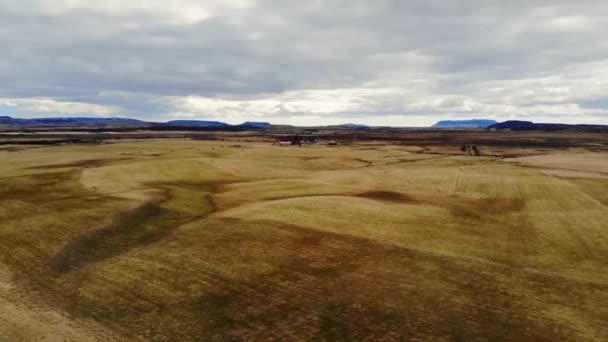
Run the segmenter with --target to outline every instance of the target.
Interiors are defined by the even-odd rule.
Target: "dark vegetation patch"
[[[46,169],[69,168],[86,168],[99,167],[113,162],[129,160],[134,158],[109,158],[107,159],[98,159],[82,160],[69,163],[58,164],[42,165],[32,166],[27,169]]]
[[[448,198],[437,196],[431,196],[419,194],[411,195],[399,192],[383,190],[373,190],[353,195],[340,193],[311,194],[273,197],[265,199],[270,201],[300,198],[306,198],[336,196],[351,196],[386,202],[405,204],[438,206],[446,209],[455,217],[468,220],[490,221],[501,215],[523,210],[525,206],[525,200],[518,198],[510,198],[494,197],[474,199],[456,196],[452,196]]]
[[[209,218],[198,228],[172,236],[171,244],[149,244],[166,236],[184,217],[160,206],[171,197],[169,189],[165,197],[119,216],[110,226],[79,235],[53,257],[38,256],[37,263],[20,264],[15,251],[2,244],[2,261],[22,269],[19,274],[28,287],[76,317],[93,319],[123,334],[127,339],[191,341],[196,340],[428,340],[582,340],[583,336],[578,328],[554,319],[543,308],[563,306],[575,314],[586,317],[595,328],[602,315],[602,309],[592,309],[585,303],[608,300],[608,287],[501,265],[441,256],[379,243],[367,239],[318,231],[274,221],[242,221],[234,219]],[[142,278],[131,286],[109,281],[93,267],[84,267],[136,248],[145,251],[142,247],[155,248],[145,261],[162,264],[162,272],[141,270],[146,264],[134,264]],[[70,173],[37,177],[29,187],[47,186],[54,192],[77,191]],[[490,212],[501,212],[516,205],[490,200]],[[105,298],[91,292],[90,282],[108,281],[96,285],[109,289]],[[396,194],[376,191],[366,195],[374,199],[393,201]],[[230,274],[235,265],[246,267],[249,275]],[[483,200],[463,200],[468,206],[480,205]],[[142,293],[148,283],[154,283],[153,289]],[[88,208],[76,201],[74,207]],[[169,299],[165,294],[169,292],[177,294]],[[172,184],[181,188],[190,184]],[[161,189],[169,184],[155,184]]]
[[[362,131],[358,130],[340,130],[319,128],[315,134],[316,138],[331,138],[343,145],[352,143],[355,135],[358,141],[391,143],[410,146],[458,146],[469,144],[485,147],[489,146],[498,147],[533,147],[554,148],[587,147],[606,152],[608,146],[606,142],[605,133],[593,132],[513,132],[505,131],[495,132],[475,130],[451,130],[379,128]],[[81,128],[64,130],[52,134],[44,133],[51,130],[38,130],[24,131],[19,134],[0,134],[0,144],[14,145],[18,144],[41,145],[76,144],[97,144],[107,140],[134,139],[157,139],[188,138],[196,140],[223,140],[235,138],[242,142],[253,141],[262,142],[273,142],[277,137],[292,136],[302,129],[293,127],[273,127],[268,130],[262,129],[241,131],[241,127],[234,131],[225,131],[221,128],[203,127],[192,129],[185,127],[167,127],[169,132],[129,132],[136,129],[107,128],[90,130]],[[374,147],[364,147],[370,149]]]
[[[485,221],[490,220],[497,216],[520,211],[524,209],[525,205],[525,200],[518,198],[490,197],[486,198],[474,199],[457,196],[452,196],[448,198],[418,194],[410,195],[399,192],[387,191],[368,191],[354,196],[365,198],[396,203],[412,204],[437,206],[449,210],[452,215],[459,218]]]
[[[215,210],[215,206],[210,196],[206,196],[208,211],[202,212],[192,215],[166,209],[160,206],[173,199],[171,188],[166,188],[161,199],[147,203],[129,212],[123,213],[116,217],[109,226],[93,230],[72,240],[56,255],[49,262],[50,268],[56,273],[65,273],[86,265],[101,261],[127,252],[135,248],[139,248],[161,240],[169,235],[173,230],[186,223],[203,218]],[[212,188],[201,185],[195,185],[201,187],[201,191]],[[163,186],[180,186],[179,184],[171,184],[163,183]]]
[[[4,147],[0,147],[0,151],[13,152],[17,152],[26,150],[30,149],[39,148],[43,146],[34,146],[36,145],[25,146],[21,145],[23,146],[14,146]]]
[[[78,180],[79,172],[69,171],[0,179],[0,206],[11,209],[2,212],[2,221],[0,225],[0,261],[8,267],[15,278],[27,282],[46,282],[44,275],[49,273],[48,261],[71,237],[79,235],[94,227],[82,226],[78,223],[85,222],[96,225],[110,215],[114,215],[117,200],[83,188]]]
[[[454,198],[442,205],[446,207],[451,212],[453,216],[471,219],[491,218],[494,216],[506,214],[523,210],[525,206],[525,201],[519,198],[490,197],[490,198],[473,199],[463,198]]]
[[[354,195],[344,193],[327,193],[307,194],[287,196],[277,196],[264,199],[270,201],[303,198],[326,197],[331,197],[335,196],[344,197],[349,197],[351,196],[383,201],[398,203],[416,203],[416,200],[406,194],[396,192],[386,191],[369,191]]]
[[[98,223],[112,207],[105,205],[114,199],[101,197],[94,205],[81,199],[99,195],[80,188],[75,171],[7,179],[0,181],[0,201],[26,203],[31,206],[9,213],[14,216],[63,214],[44,224],[33,234],[25,233],[11,238],[4,228],[0,229],[0,260],[18,274],[19,283],[76,317],[92,319],[125,335],[125,340],[177,341],[224,340],[352,340],[356,341],[445,340],[503,340],[540,341],[604,339],[607,310],[599,304],[608,301],[608,286],[509,265],[440,255],[384,244],[364,238],[324,232],[274,221],[252,221],[209,217],[197,226],[175,231],[173,227],[197,218],[165,209],[161,206],[172,199],[171,189],[201,185],[161,183],[148,186],[167,190],[160,199],[120,215],[107,227],[70,227],[76,222]],[[448,208],[457,217],[477,220],[522,210],[525,203],[520,199],[497,198],[481,199],[426,197],[416,193],[412,200]],[[145,252],[122,259],[120,271],[137,279],[127,286],[94,264],[111,257],[121,257],[126,251]],[[369,191],[362,197],[398,203],[410,203],[390,191]],[[67,240],[77,236],[55,255],[54,246]],[[166,237],[172,232],[170,243],[150,244]],[[104,288],[103,297],[95,291]]]
[[[265,198],[262,200],[269,201],[284,200],[302,198],[326,197],[339,196],[349,196],[349,195],[342,193],[311,193],[307,194],[294,195],[280,196],[276,196]]]
[[[402,159],[398,159],[398,160],[394,162],[388,163],[386,165],[398,164],[403,163],[412,163],[427,162],[432,160],[443,159],[447,157],[443,155],[439,156],[429,157],[414,159],[408,159],[406,158]]]
[[[55,256],[49,262],[50,267],[54,272],[61,273],[69,272],[82,266],[103,260],[126,252],[134,248],[158,241],[164,237],[181,222],[186,223],[179,215],[150,203],[148,203],[131,212],[119,216],[110,226],[89,232],[72,240]]]
[[[354,161],[359,162],[367,165],[364,166],[371,166],[372,162],[371,160],[368,160],[360,158],[353,158]]]
[[[492,215],[497,214],[503,214],[511,212],[515,212],[523,210],[525,206],[525,202],[522,198],[518,198],[490,197],[492,198],[487,198],[478,200],[478,204],[484,211],[484,212]]]
[[[198,293],[184,294],[181,299],[168,301],[163,296],[142,298],[135,289],[124,289],[122,305],[88,306],[86,297],[70,299],[72,311],[86,317],[93,316],[104,323],[120,326],[128,337],[140,336],[147,340],[377,340],[389,341],[410,340],[524,340],[544,341],[581,339],[578,328],[553,319],[542,308],[564,305],[575,312],[597,319],[599,312],[590,313],[584,302],[588,298],[608,299],[608,287],[499,265],[441,256],[383,244],[361,238],[318,231],[274,221],[243,221],[232,219],[216,219],[208,223],[207,229],[182,237],[195,246],[189,257],[206,261],[202,264],[170,264],[166,272],[153,278],[155,282],[165,282],[168,288],[182,288],[193,282],[211,282],[212,286]],[[253,269],[273,260],[273,270],[245,277],[224,278],[222,269],[245,262]],[[195,265],[200,272],[192,272]]]
[[[12,220],[20,220],[34,211],[44,220],[50,219],[48,225],[59,225],[38,234],[45,246],[53,246],[61,236],[72,237],[56,252],[42,250],[22,258],[34,258],[44,262],[27,271],[36,274],[51,271],[56,276],[127,252],[136,248],[140,248],[163,239],[176,228],[188,222],[202,218],[216,209],[210,194],[217,187],[207,184],[187,184],[175,183],[149,184],[150,188],[164,189],[163,194],[158,198],[131,211],[119,213],[109,225],[99,227],[100,222],[117,214],[111,211],[104,216],[104,208],[114,207],[110,203],[122,200],[102,195],[94,191],[83,189],[79,181],[80,171],[66,171],[0,179],[0,205],[15,206],[21,210],[10,210],[4,214],[3,222],[10,225]],[[173,200],[173,188],[183,188],[208,194],[202,198],[206,202],[199,205],[200,211],[195,214],[177,212],[163,208],[163,204]],[[21,250],[23,244],[35,243],[26,236],[17,236],[13,231],[0,231],[0,237],[5,243],[0,246],[9,249],[1,252],[10,252],[11,248],[27,253],[28,249]],[[65,215],[74,219],[62,222]],[[84,227],[74,227],[82,224],[88,225]],[[49,234],[45,241],[44,234]],[[79,165],[89,165],[87,162]],[[50,252],[51,256],[44,256]]]
[[[388,191],[369,191],[355,195],[358,197],[366,198],[375,200],[392,202],[399,203],[416,203],[416,200],[406,194],[398,192]]]
[[[66,198],[74,198],[74,196],[82,196],[86,192],[77,185],[77,180],[78,174],[71,172],[57,172],[26,176],[4,178],[0,179],[0,199],[11,200],[24,200],[35,203],[46,203],[53,200],[60,200]]]

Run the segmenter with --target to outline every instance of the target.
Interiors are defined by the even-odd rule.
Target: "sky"
[[[128,117],[154,121],[184,119],[232,122],[265,121],[276,124],[321,125],[349,123],[398,126],[428,126],[439,120],[462,119],[528,120],[538,122],[608,124],[608,0],[306,0],[283,1],[275,0],[0,0],[0,115],[26,118],[59,116]]]

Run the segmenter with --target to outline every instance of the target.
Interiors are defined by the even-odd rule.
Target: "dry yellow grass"
[[[562,151],[539,155],[506,159],[505,161],[531,166],[562,170],[594,172],[604,174],[608,174],[608,155],[605,153],[588,153],[583,149],[574,149],[567,151]]]
[[[564,152],[515,160],[535,167],[495,161],[492,157],[470,157],[419,153],[416,147],[373,145],[285,148],[259,144],[251,148],[229,148],[229,143],[180,140],[156,140],[85,146],[71,145],[0,153],[0,263],[10,276],[10,283],[37,300],[42,301],[86,329],[92,321],[104,328],[98,339],[186,340],[265,339],[300,340],[604,340],[608,338],[608,226],[608,176],[604,173],[606,154],[579,150],[570,165]],[[10,328],[0,320],[0,333]],[[21,338],[30,339],[26,330]]]

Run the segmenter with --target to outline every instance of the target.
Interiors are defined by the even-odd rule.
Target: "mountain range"
[[[231,125],[223,122],[213,121],[191,120],[176,120],[165,122],[152,122],[135,119],[125,118],[95,118],[85,117],[63,118],[39,118],[29,119],[13,118],[9,116],[0,116],[0,126],[9,126],[15,128],[113,128],[139,128],[162,127],[170,128],[173,127],[206,127],[213,128],[232,127],[255,128],[264,128],[271,127],[271,124],[267,122],[245,122],[239,125]]]
[[[575,124],[547,123],[536,123],[529,121],[511,120],[491,125],[485,128],[492,130],[526,131],[562,131],[566,130],[587,131],[604,131],[608,130],[608,125]]]
[[[8,130],[31,129],[129,129],[135,129],[172,130],[176,129],[191,130],[216,130],[270,129],[274,127],[290,127],[273,125],[267,122],[258,122],[250,121],[237,125],[231,125],[223,122],[215,121],[191,120],[176,120],[165,122],[152,122],[128,118],[97,118],[85,117],[63,118],[37,118],[31,119],[13,118],[9,116],[0,116],[0,129]],[[528,121],[520,121],[514,120],[498,123],[494,120],[482,119],[475,119],[471,120],[446,120],[438,122],[430,128],[451,129],[476,129],[522,131],[560,131],[565,130],[588,131],[594,132],[599,131],[604,132],[608,131],[608,125],[577,125],[554,123],[535,123]],[[341,124],[343,125],[320,126],[329,129],[370,129],[374,127],[358,124]]]

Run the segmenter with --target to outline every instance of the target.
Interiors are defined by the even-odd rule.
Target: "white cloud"
[[[293,114],[306,115],[328,115],[373,110],[377,100],[385,96],[395,96],[399,94],[399,88],[390,88],[368,89],[363,88],[351,89],[309,90],[292,91],[279,94],[268,95],[255,99],[228,99],[210,98],[198,96],[174,97],[169,97],[165,99],[166,104],[173,109],[169,117],[213,117],[234,122],[233,118],[254,117],[269,117],[281,120],[285,117]]]
[[[407,89],[392,88],[364,89],[304,90],[264,96],[253,100],[210,98],[195,96],[165,98],[161,100],[170,108],[168,118],[212,119],[236,123],[249,120],[268,120],[273,123],[314,125],[319,124],[334,124],[352,122],[374,125],[423,126],[432,124],[449,113],[450,118],[485,118],[501,120],[518,119],[542,119],[546,122],[591,123],[598,123],[608,115],[608,110],[600,108],[585,108],[574,102],[563,102],[551,104],[535,104],[528,101],[509,101],[501,98],[493,102],[485,102],[470,96],[449,94],[430,94],[408,93]]]
[[[295,122],[316,120],[320,122],[353,121],[377,124],[402,122],[406,125],[433,123],[435,119],[464,117],[515,118],[519,116],[535,120],[608,123],[608,39],[608,8],[603,0],[537,0],[440,2],[419,0],[351,0],[347,6],[340,0],[286,2],[277,0],[174,0],[170,1],[74,0],[2,0],[0,39],[4,51],[0,62],[0,98],[21,99],[20,110],[33,114],[53,112],[135,116],[146,119],[171,118],[209,118],[232,122],[251,119],[278,122]]]
[[[75,115],[73,114],[99,116],[106,117],[121,114],[121,109],[117,107],[92,104],[88,103],[67,102],[57,101],[51,98],[16,98],[10,99],[4,98],[0,98],[0,105],[11,107],[15,107],[20,111],[30,114],[39,113],[56,113],[64,115]]]
[[[12,8],[53,15],[60,15],[77,11],[90,11],[105,15],[120,15],[141,14],[156,17],[165,17],[175,24],[193,24],[210,18],[216,15],[224,9],[246,9],[254,3],[250,0],[208,0],[204,1],[190,0],[155,0],[135,1],[113,0],[21,0],[19,1],[6,1]],[[135,22],[130,24],[136,26]]]

